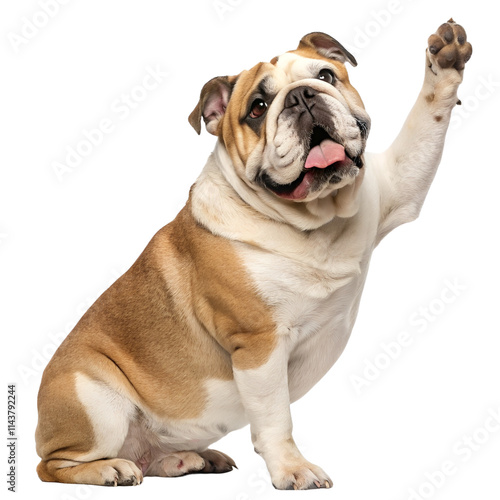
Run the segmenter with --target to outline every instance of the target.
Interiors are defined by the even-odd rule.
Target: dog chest
[[[321,379],[336,361],[345,347],[354,324],[365,279],[370,255],[366,245],[356,238],[356,231],[344,234],[344,241],[333,242],[329,240],[310,241],[309,256],[304,248],[296,253],[303,258],[296,259],[273,252],[266,252],[245,246],[239,249],[245,266],[259,293],[271,307],[277,327],[277,335],[285,338],[290,347],[288,364],[290,397],[293,402],[302,396]],[[348,252],[343,252],[341,248],[348,248]]]

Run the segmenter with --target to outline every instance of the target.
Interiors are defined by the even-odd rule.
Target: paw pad
[[[434,60],[438,66],[444,69],[452,67],[459,71],[463,70],[467,61],[470,59],[472,52],[472,46],[467,40],[467,35],[464,28],[451,19],[446,23],[442,24],[438,29],[436,33],[430,36],[428,40],[428,51],[434,56]]]

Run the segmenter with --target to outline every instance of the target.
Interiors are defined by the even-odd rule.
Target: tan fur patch
[[[77,353],[70,348],[75,335],[71,335],[58,350],[44,372],[38,397],[38,411],[39,415],[36,433],[37,454],[44,459],[63,458],[70,460],[77,460],[82,455],[90,451],[94,445],[93,429],[83,407],[78,400],[71,371],[73,364],[82,364],[81,360],[92,356],[91,351],[84,345]],[[61,448],[66,448],[62,457],[58,452]],[[47,481],[52,479],[43,479]]]
[[[222,120],[221,127],[221,137],[228,152],[235,163],[235,166],[242,168],[246,164],[249,155],[261,141],[264,141],[265,135],[265,122],[259,137],[248,125],[241,123],[245,116],[247,104],[257,84],[264,78],[266,74],[274,70],[274,66],[270,63],[259,63],[248,71],[242,72],[239,76],[238,81],[234,88],[225,114]]]
[[[205,407],[207,395],[204,390],[204,381],[211,379],[232,380],[232,365],[241,369],[257,367],[266,362],[275,345],[275,326],[269,309],[257,295],[231,243],[226,239],[213,235],[194,220],[189,203],[172,223],[160,230],[131,268],[98,299],[59,348],[44,373],[39,395],[39,422],[36,435],[38,453],[44,459],[76,460],[96,447],[92,426],[75,392],[74,373],[79,372],[125,395],[138,407],[166,419],[186,419],[198,417]],[[50,480],[47,467],[40,466],[40,473]]]
[[[196,223],[189,211],[185,210],[179,216],[183,233],[177,239],[172,236],[171,240],[181,254],[189,254],[189,263],[193,266],[192,275],[193,306],[197,317],[224,348],[228,352],[232,354],[233,365],[239,369],[255,368],[265,363],[275,347],[275,333],[276,327],[269,307],[258,295],[231,244],[223,238],[214,235]]]

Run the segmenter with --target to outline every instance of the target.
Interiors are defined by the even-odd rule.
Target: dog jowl
[[[309,391],[340,357],[353,328],[372,251],[388,232],[418,215],[441,158],[445,135],[466,63],[472,51],[462,27],[450,20],[428,39],[423,88],[400,133],[386,153],[374,155],[364,153],[371,122],[358,93],[350,83],[345,64],[356,65],[354,57],[336,40],[318,31],[304,36],[296,49],[233,76],[217,77],[206,83],[189,121],[199,134],[203,125],[217,137],[215,148],[192,189],[187,204],[173,221],[158,232],[131,268],[96,301],[57,350],[44,373],[38,399],[37,451],[42,459],[37,470],[41,480],[102,485],[137,485],[147,476],[178,476],[196,472],[217,473],[231,471],[236,464],[229,456],[208,447],[228,433],[249,424],[253,446],[265,461],[274,486],[279,489],[329,488],[333,483],[327,473],[304,458],[293,441],[290,405]]]

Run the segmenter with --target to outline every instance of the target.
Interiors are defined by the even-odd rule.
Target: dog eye
[[[335,76],[333,72],[329,69],[322,69],[319,73],[317,78],[320,80],[330,84],[333,84],[335,80]]]
[[[253,101],[249,115],[250,117],[255,119],[260,117],[264,114],[267,109],[267,103],[263,100],[259,98],[258,98]]]

